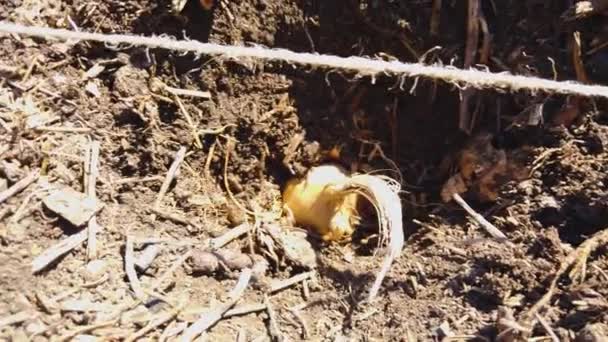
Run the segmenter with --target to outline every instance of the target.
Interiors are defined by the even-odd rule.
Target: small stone
[[[68,221],[75,226],[81,226],[88,222],[92,216],[103,208],[103,203],[94,198],[92,198],[83,193],[74,190],[70,188],[65,188],[61,189],[54,189],[49,195],[43,199],[43,203],[47,208]]]
[[[222,270],[222,266],[231,271],[239,271],[245,268],[253,267],[253,260],[248,255],[236,250],[221,250],[216,252],[200,251],[196,251],[191,258],[192,270],[194,272],[208,275],[217,272],[218,270]]]
[[[33,129],[40,126],[47,124],[55,119],[56,119],[56,117],[50,113],[46,112],[40,112],[38,113],[34,113],[30,115],[27,116],[25,123],[25,127],[28,129]]]
[[[23,177],[23,172],[21,169],[21,165],[16,159],[10,162],[6,161],[2,161],[0,164],[0,173],[10,182],[15,183]]]
[[[61,303],[61,310],[65,312],[107,312],[111,311],[115,309],[115,307],[106,303],[101,303],[93,302],[87,299],[69,299]]]
[[[560,207],[559,203],[558,202],[554,197],[550,196],[541,196],[539,202],[540,207],[545,208],[550,208],[559,209]]]
[[[230,203],[227,206],[227,218],[232,228],[239,225],[245,222],[246,218],[246,213],[240,208],[234,204]]]
[[[101,96],[101,92],[100,92],[99,88],[95,82],[91,81],[89,81],[85,86],[85,90],[94,97],[98,98],[99,97]]]
[[[18,222],[14,223],[10,221],[7,225],[6,230],[6,238],[10,241],[23,241],[27,235],[27,229],[26,225],[23,224]]]
[[[221,262],[225,265],[231,270],[243,270],[241,269],[252,267],[253,263],[252,259],[248,255],[238,251],[226,249],[227,250],[221,250],[215,253]]]
[[[152,264],[156,258],[161,249],[160,245],[156,244],[152,244],[147,246],[146,246],[139,256],[135,262],[135,266],[139,272],[143,272],[147,270]]]
[[[205,206],[209,206],[213,205],[213,203],[210,197],[206,195],[195,194],[187,198],[188,203],[192,205],[204,207]]]
[[[267,260],[263,256],[257,255],[253,255],[252,259],[254,263],[252,269],[253,276],[258,279],[263,278],[265,275],[269,267],[269,264]]]
[[[89,262],[86,266],[85,278],[89,280],[94,280],[99,279],[106,270],[106,262],[98,259],[99,260],[94,260]]]
[[[152,318],[150,311],[144,305],[140,305],[132,310],[125,312],[121,317],[121,324],[124,325],[132,324],[143,325],[150,321]]]
[[[449,337],[453,336],[453,334],[450,327],[449,322],[445,321],[439,325],[440,326],[436,328],[435,333],[439,338],[441,340],[447,337]]]
[[[105,72],[105,66],[104,66],[100,64],[95,64],[88,70],[87,71],[84,76],[83,79],[88,79],[95,78],[100,75],[104,70]]]
[[[214,273],[219,267],[219,261],[217,257],[212,253],[204,251],[195,251],[192,256],[190,260],[191,260],[192,272],[199,273],[208,275]]]
[[[74,341],[77,342],[95,342],[99,340],[98,337],[91,335],[86,335],[82,334],[74,337]]]
[[[8,181],[6,179],[2,178],[0,178],[0,191],[4,191],[4,190],[8,189]]]
[[[287,257],[292,261],[305,268],[312,269],[317,266],[317,256],[312,244],[308,241],[305,233],[296,231],[286,231],[281,234],[282,244]]]
[[[256,3],[256,8],[260,11],[265,11],[268,6],[267,0],[258,0]]]
[[[530,196],[534,194],[535,192],[535,186],[533,181],[531,180],[524,180],[517,185],[518,190],[522,192],[524,194]]]
[[[113,88],[121,97],[129,97],[144,96],[149,94],[148,82],[149,76],[148,72],[143,69],[139,69],[129,64],[120,67],[115,73]]]
[[[46,325],[39,320],[36,320],[26,325],[25,330],[25,331],[29,336],[41,333],[45,331],[47,327]]]
[[[195,321],[200,317],[202,311],[203,313],[207,308],[197,303],[191,303],[179,313],[178,319],[181,321],[187,322],[191,323]]]
[[[12,298],[11,303],[11,307],[15,312],[33,309],[33,305],[27,297],[22,293],[18,293]]]

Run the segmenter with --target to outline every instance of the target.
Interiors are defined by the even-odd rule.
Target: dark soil
[[[536,94],[477,91],[471,102],[478,107],[473,135],[491,132],[493,147],[524,156],[522,166],[532,170],[528,179],[500,183],[497,201],[481,202],[472,190],[464,199],[508,236],[508,243],[493,240],[455,204],[441,202],[440,192],[450,173],[445,166],[465,145],[469,137],[458,129],[459,93],[455,86],[424,79],[400,79],[384,75],[374,77],[283,64],[225,60],[161,50],[109,46],[85,42],[73,44],[5,35],[0,36],[0,180],[9,186],[36,169],[43,169],[44,178],[0,205],[0,319],[25,311],[32,316],[12,324],[0,324],[0,339],[45,341],[106,320],[109,312],[60,310],[47,304],[78,300],[117,307],[134,299],[124,271],[124,244],[127,235],[201,241],[223,234],[247,217],[227,196],[226,182],[237,200],[252,210],[275,208],[286,179],[326,160],[329,150],[340,147],[339,163],[354,171],[388,170],[394,160],[403,176],[406,247],[387,277],[377,302],[360,303],[380,264],[373,229],[361,228],[351,243],[326,246],[314,241],[319,260],[318,274],[306,284],[311,292],[304,297],[302,283],[270,296],[275,322],[264,312],[223,319],[208,331],[209,340],[234,340],[246,332],[247,340],[270,340],[273,323],[288,340],[423,341],[450,337],[460,340],[496,340],[504,311],[511,311],[515,321],[543,295],[565,256],[587,239],[608,227],[608,113],[605,101]],[[344,56],[359,55],[462,66],[466,39],[467,10],[465,1],[443,1],[439,35],[430,35],[432,1],[380,1],[238,0],[217,2],[210,12],[190,0],[180,15],[171,14],[169,0],[110,0],[101,2],[0,0],[0,18],[27,24],[60,27],[76,26],[85,31],[163,34],[225,44],[254,44]],[[577,80],[570,44],[572,32],[580,31],[585,65],[591,81],[606,82],[607,50],[592,51],[598,40],[606,41],[605,16],[592,17],[565,24],[560,18],[572,1],[481,1],[491,38],[489,69],[550,78]],[[83,191],[83,161],[90,139],[102,142],[96,195],[106,204],[96,220],[104,229],[97,235],[104,282],[89,272],[86,242],[34,276],[30,271],[33,258],[66,237],[80,231],[44,207],[44,181]],[[599,246],[588,258],[582,280],[564,276],[548,306],[539,313],[560,340],[570,341],[594,328],[608,339],[608,246]],[[186,267],[177,268],[172,286],[158,290],[170,301],[202,309],[219,304],[236,282],[235,274],[200,275]],[[117,321],[82,333],[120,341],[172,308],[158,300],[142,306],[150,319]],[[163,210],[186,219],[186,225],[149,212],[179,146],[189,149],[183,165],[162,203]],[[144,285],[153,284],[187,249],[166,244],[150,269],[138,275]],[[176,88],[209,91],[212,99],[181,97],[181,101],[192,120],[192,126],[174,100],[154,87],[159,81]],[[43,126],[90,128],[86,133],[28,129],[27,120],[35,115],[54,118]],[[288,262],[278,265],[269,258],[268,279],[285,279],[303,271],[302,267]],[[525,109],[543,102],[543,124],[528,127]],[[227,248],[263,255],[254,240],[245,238],[233,241]],[[251,287],[239,304],[263,303],[264,288]],[[575,120],[562,121],[567,103],[574,103]],[[299,312],[307,329],[289,309],[304,302],[310,304]],[[145,336],[155,340],[168,328],[163,323]],[[87,80],[84,73],[100,63],[105,69]],[[536,324],[530,336],[549,336],[541,324]],[[302,134],[304,139],[293,154],[288,146]],[[231,141],[235,141],[226,171],[223,166]],[[198,146],[192,130],[205,130]]]

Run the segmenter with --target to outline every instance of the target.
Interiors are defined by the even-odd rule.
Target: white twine
[[[493,73],[485,71],[470,69],[464,70],[448,66],[430,65],[392,61],[375,60],[361,57],[342,57],[331,55],[322,55],[310,53],[299,53],[284,49],[271,49],[259,46],[251,47],[224,45],[185,40],[177,40],[167,37],[148,37],[124,34],[109,34],[93,33],[41,27],[27,26],[6,22],[0,22],[0,32],[26,35],[48,39],[53,38],[65,41],[72,40],[95,41],[113,45],[126,44],[151,48],[160,48],[183,52],[191,52],[199,54],[224,56],[228,58],[253,58],[265,61],[282,61],[296,64],[354,71],[366,74],[375,74],[386,73],[401,76],[421,76],[453,83],[459,83],[479,89],[487,88],[519,90],[542,91],[552,93],[608,98],[608,87],[604,86],[583,84],[572,81],[555,81],[536,77],[520,76],[507,73]]]

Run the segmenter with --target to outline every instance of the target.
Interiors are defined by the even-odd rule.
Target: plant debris
[[[460,83],[437,82],[427,78],[303,67],[282,61],[268,62],[82,41],[56,41],[6,33],[0,41],[0,341],[181,340],[202,339],[222,341],[360,340],[603,341],[608,335],[606,233],[608,210],[608,103],[602,99],[504,88],[473,90]],[[594,86],[608,84],[608,21],[606,1],[392,1],[198,0],[69,2],[53,0],[3,1],[0,15],[5,22],[101,34],[116,33],[167,37],[236,46],[260,46],[321,55],[362,56],[381,60],[475,69]]]
[[[78,192],[70,188],[61,188],[52,190],[51,190],[48,196],[43,199],[43,203],[47,208],[68,221],[72,224],[77,227],[81,226],[88,222],[93,216],[103,208],[104,204],[96,199],[89,196],[87,194]]]

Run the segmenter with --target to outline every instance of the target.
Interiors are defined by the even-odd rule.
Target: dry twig
[[[310,334],[307,322],[306,321],[302,315],[299,308],[303,305],[298,305],[298,306],[290,308],[289,309],[290,313],[294,316],[300,325],[302,329],[302,332],[301,337],[306,340],[310,337]]]
[[[501,231],[488,221],[481,215],[468,205],[460,195],[455,192],[452,197],[456,202],[458,204],[476,221],[477,221],[484,230],[494,238],[500,240],[505,240],[508,238]]]
[[[88,238],[88,233],[86,229],[84,229],[77,233],[66,238],[60,242],[53,246],[49,248],[44,252],[37,257],[32,261],[32,272],[36,273],[42,270],[58,258],[63,255],[82,244]]]
[[[433,1],[430,24],[430,35],[435,37],[439,35],[440,19],[441,13],[442,1],[440,0],[433,0]]]
[[[211,99],[211,93],[208,91],[204,91],[185,89],[176,88],[166,85],[164,85],[164,89],[176,96],[199,97],[197,98],[207,99]]]
[[[479,40],[479,0],[468,0],[467,35],[464,63],[464,68],[468,69],[475,63],[477,48]],[[473,93],[473,89],[466,89],[461,92],[461,98],[459,110],[459,128],[466,133],[471,133],[472,123],[471,114],[469,111],[469,100]]]
[[[552,341],[553,342],[559,342],[560,340],[555,333],[551,328],[549,324],[544,320],[544,318],[537,313],[535,313],[535,316],[543,328],[549,335]]]
[[[133,291],[136,297],[141,300],[145,298],[145,294],[138,279],[134,264],[135,260],[133,253],[133,238],[128,234],[126,238],[125,255],[125,271],[130,284]]]
[[[26,311],[21,311],[19,312],[3,318],[0,318],[0,328],[10,325],[20,323],[27,320],[32,318],[36,316],[31,313],[32,312]]]
[[[202,149],[202,143],[200,139],[200,137],[197,131],[197,128],[192,119],[192,118],[180,99],[177,95],[174,95],[174,99],[185,118],[191,131],[192,138],[194,139],[195,145],[197,148]]]
[[[34,128],[36,131],[45,132],[50,132],[71,133],[89,133],[93,130],[91,128],[83,127],[70,127],[48,126],[39,126]]]
[[[284,340],[278,325],[276,318],[276,314],[273,308],[267,295],[265,295],[264,299],[264,303],[266,306],[266,310],[268,315],[269,331],[272,340],[276,342],[280,342]]]
[[[248,223],[244,223],[240,225],[229,230],[224,234],[216,238],[211,239],[208,246],[212,249],[217,249],[227,245],[227,244],[252,230],[252,225]]]
[[[13,196],[23,190],[38,179],[39,175],[39,171],[34,171],[24,178],[20,180],[14,184],[9,188],[0,193],[0,204],[7,200],[9,198]]]
[[[545,294],[531,307],[521,315],[520,325],[529,328],[525,334],[529,334],[533,329],[533,321],[537,314],[547,305],[548,305],[556,290],[559,279],[572,267],[573,269],[570,273],[570,277],[573,278],[577,270],[581,270],[586,261],[589,254],[599,246],[608,243],[608,227],[598,232],[581,244],[574,250],[568,254],[566,258],[562,262],[559,269],[555,274]]]
[[[164,211],[157,207],[150,207],[149,210],[160,217],[186,226],[190,226],[194,228],[198,231],[199,231],[203,230],[201,226],[189,220],[188,219],[177,214],[172,213]]]
[[[159,208],[166,193],[171,183],[176,176],[180,166],[183,161],[185,157],[186,151],[186,147],[180,147],[175,156],[174,160],[169,169],[166,176],[164,181],[160,189],[155,202],[154,205],[155,208]]]
[[[110,182],[114,185],[120,185],[134,183],[140,183],[157,181],[161,181],[165,178],[161,176],[151,176],[147,177],[142,177],[144,178],[137,177],[133,177],[125,178],[117,180]]]
[[[97,179],[99,175],[99,166],[98,168],[100,149],[100,143],[97,141],[92,141],[90,148],[90,153],[89,155],[90,159],[85,162],[85,171],[89,171],[85,175],[85,190],[88,196],[92,198],[96,198],[96,192],[95,190]],[[87,256],[89,260],[96,258],[97,252],[97,243],[96,236],[101,227],[97,224],[96,214],[89,221],[87,231],[88,231],[87,252]]]
[[[176,318],[181,310],[182,309],[178,308],[173,310],[162,315],[153,321],[149,322],[146,326],[135,332],[125,339],[125,342],[132,342],[144,336],[158,327],[166,323],[171,321]]]
[[[308,279],[312,277],[315,272],[311,271],[309,272],[304,272],[287,279],[283,280],[275,280],[271,283],[269,292],[272,293],[285,289],[298,283]]]
[[[94,324],[82,327],[67,333],[61,336],[58,340],[60,342],[70,341],[74,339],[76,336],[83,334],[87,332],[93,331],[97,329],[106,327],[111,326],[117,323],[119,321],[117,320],[109,320],[111,321],[107,321]]]
[[[266,310],[266,305],[264,304],[251,304],[247,305],[241,305],[227,311],[226,312],[223,317],[228,318],[226,317],[239,316],[262,311]]]
[[[194,338],[203,333],[208,329],[215,324],[224,316],[226,312],[234,306],[243,294],[249,283],[253,273],[251,269],[244,269],[242,272],[236,285],[230,293],[228,301],[225,303],[204,313],[202,313],[200,319],[185,330],[180,340],[184,342],[192,341]]]

